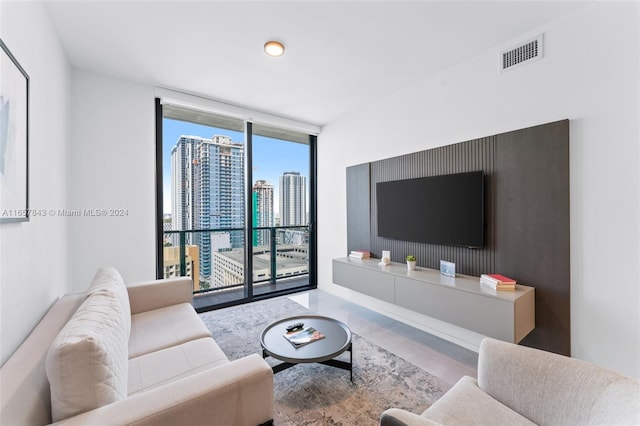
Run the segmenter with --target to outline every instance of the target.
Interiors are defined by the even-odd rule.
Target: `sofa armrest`
[[[254,426],[273,420],[273,373],[271,367],[258,354],[253,354],[176,381],[111,404],[78,415],[54,424],[59,426],[92,425],[172,425]]]
[[[181,277],[177,278],[164,279],[142,282],[132,283],[127,285],[129,300],[131,308],[131,313],[134,314],[186,302],[192,304],[193,300],[193,285],[190,277]]]
[[[442,426],[441,424],[430,419],[410,412],[402,409],[394,408],[390,408],[383,412],[380,418],[380,426]]]

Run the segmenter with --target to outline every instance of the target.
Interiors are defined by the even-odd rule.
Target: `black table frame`
[[[349,362],[344,361],[336,359],[332,359],[324,361],[317,362],[317,363],[334,367],[350,371],[350,381],[353,382],[353,359],[352,342],[350,342],[345,352],[349,352]],[[273,366],[272,369],[274,374],[282,371],[292,367],[299,364],[306,363],[304,362],[297,363],[287,362],[283,362]],[[263,358],[270,356],[277,358],[263,348],[262,353]]]

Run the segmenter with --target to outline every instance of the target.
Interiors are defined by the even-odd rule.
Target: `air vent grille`
[[[529,63],[542,58],[542,34],[536,38],[518,46],[501,52],[500,58],[501,56],[500,72],[505,71],[522,64]]]

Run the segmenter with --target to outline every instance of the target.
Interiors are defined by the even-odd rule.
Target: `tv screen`
[[[463,173],[384,182],[378,182],[376,187],[378,236],[392,239],[425,243],[481,248],[484,244],[484,171],[476,171]]]

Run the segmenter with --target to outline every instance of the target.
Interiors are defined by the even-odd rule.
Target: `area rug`
[[[422,412],[443,394],[438,378],[359,336],[353,333],[353,384],[349,379],[350,372],[321,364],[301,364],[274,375],[274,421],[276,426],[295,425],[329,425],[340,426],[363,425],[377,425],[380,414],[389,407],[401,408],[417,413]],[[262,354],[259,340],[263,329],[273,322],[286,317],[314,313],[301,305],[285,297],[238,306],[200,314],[216,341],[231,360],[253,353]],[[266,361],[273,365],[279,362],[268,357]],[[347,359],[348,352],[339,358]]]

